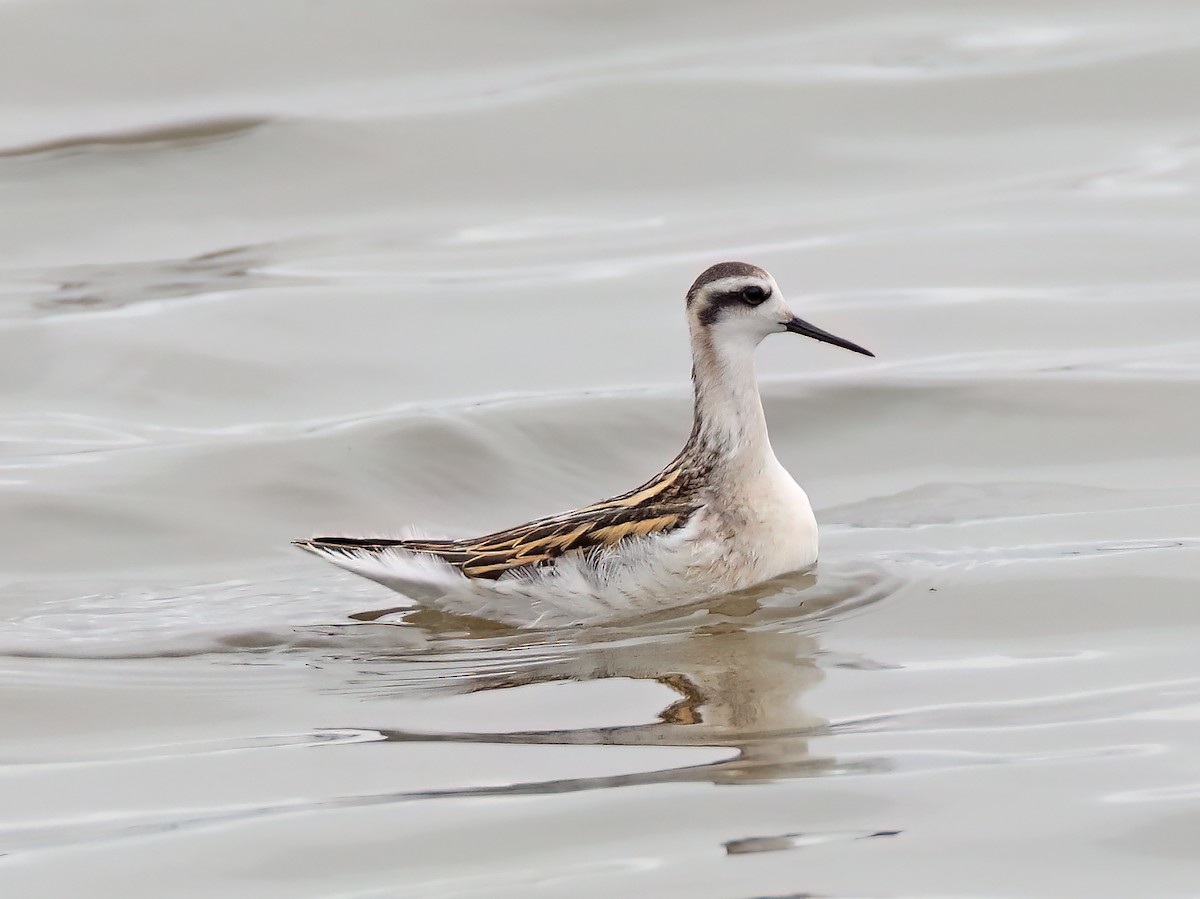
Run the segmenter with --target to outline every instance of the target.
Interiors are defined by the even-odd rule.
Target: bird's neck
[[[695,454],[706,456],[719,464],[759,469],[768,459],[774,459],[760,396],[754,359],[754,344],[717,345],[707,331],[696,331],[692,341],[693,356],[694,422],[687,449]]]

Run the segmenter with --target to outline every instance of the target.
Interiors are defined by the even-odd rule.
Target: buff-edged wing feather
[[[683,526],[698,506],[690,503],[643,503],[632,507],[613,504],[605,504],[538,520],[476,539],[444,540],[320,537],[298,542],[315,549],[344,553],[382,552],[399,550],[440,558],[470,578],[495,579],[506,573],[547,564],[568,553],[614,547],[624,540],[670,531]]]
[[[494,579],[508,572],[550,563],[569,552],[586,552],[617,546],[621,541],[669,531],[684,526],[697,507],[689,503],[646,503],[632,508],[604,505],[550,517],[471,540],[436,540],[335,537],[316,537],[295,542],[312,549],[346,553],[381,552],[401,550],[439,558],[467,576]]]
[[[694,460],[682,454],[653,479],[626,493],[577,510],[540,519],[475,539],[449,540],[321,537],[295,542],[306,549],[345,554],[378,553],[398,550],[435,557],[451,565],[467,578],[495,580],[505,574],[547,565],[568,553],[586,553],[615,547],[625,540],[669,532],[684,526],[701,504],[698,494],[706,470]]]
[[[624,540],[672,530],[683,525],[695,509],[694,505],[672,504],[645,504],[633,507],[604,506],[539,520],[475,540],[455,541],[406,541],[404,549],[436,555],[458,568],[465,576],[477,578],[497,578],[510,571],[550,563],[564,554],[613,547]]]

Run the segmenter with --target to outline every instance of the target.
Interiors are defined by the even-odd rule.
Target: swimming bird
[[[872,352],[799,319],[788,306],[774,278],[761,268],[742,262],[722,262],[703,271],[686,293],[686,308],[693,360],[694,419],[691,433],[682,450],[661,472],[632,490],[581,508],[472,539],[316,537],[292,542],[336,565],[390,587],[416,601],[459,613],[531,625],[545,618],[576,620],[662,609],[742,589],[787,573],[812,568],[818,556],[817,524],[806,493],[777,460],[770,443],[755,370],[754,350],[769,334],[791,332],[871,357]]]

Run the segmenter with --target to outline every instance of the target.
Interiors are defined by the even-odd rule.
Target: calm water
[[[394,2],[10,0],[0,3],[0,518],[0,893],[6,896],[831,897],[1200,897],[1200,8],[1193,2],[889,3]],[[589,502],[646,478],[674,453],[690,425],[682,293],[700,268],[731,256],[769,267],[804,317],[875,350],[877,362],[793,338],[772,338],[759,352],[775,449],[812,496],[825,534],[821,570],[757,598],[614,626],[520,632],[428,615],[381,615],[397,597],[291,550],[286,540],[318,531],[391,532],[410,522],[466,534]]]

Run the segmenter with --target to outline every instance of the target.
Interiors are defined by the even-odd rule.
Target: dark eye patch
[[[758,306],[771,296],[770,290],[754,285],[749,285],[741,289],[718,294],[711,297],[703,308],[698,311],[698,320],[705,326],[711,325],[719,319],[725,309],[749,306]]]
[[[757,306],[766,300],[769,295],[762,287],[755,285],[744,287],[740,293],[740,300],[751,306]]]

